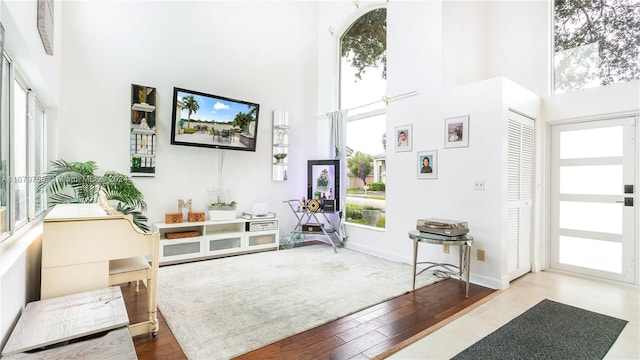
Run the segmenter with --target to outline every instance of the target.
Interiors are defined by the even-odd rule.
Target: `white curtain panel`
[[[333,112],[327,114],[331,128],[330,135],[330,148],[329,150],[334,159],[340,160],[340,182],[341,180],[339,200],[343,218],[346,200],[347,182],[346,159],[346,125],[348,110],[341,110]]]

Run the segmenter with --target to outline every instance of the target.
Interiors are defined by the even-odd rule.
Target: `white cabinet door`
[[[507,270],[509,280],[513,280],[531,271],[531,253],[533,234],[534,155],[535,153],[534,120],[509,111],[508,125],[507,164],[506,222]]]

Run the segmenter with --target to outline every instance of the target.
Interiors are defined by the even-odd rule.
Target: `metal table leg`
[[[466,291],[466,298],[469,298],[469,287],[470,281],[469,283],[470,275],[470,260],[471,246],[469,243],[465,243],[462,248],[466,249],[465,250],[465,262],[466,262],[464,270],[465,271]]]
[[[413,259],[413,290],[415,291],[416,274],[417,264],[417,259],[418,245],[419,241],[416,239],[414,239]]]

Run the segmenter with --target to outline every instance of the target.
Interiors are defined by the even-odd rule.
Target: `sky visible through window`
[[[362,79],[356,81],[355,75],[356,71],[343,57],[341,67],[341,109],[349,109],[348,115],[352,116],[374,110],[384,108],[385,104],[381,100],[386,93],[386,80],[382,78],[382,73],[380,69],[370,68],[362,75]],[[386,120],[385,116],[375,116],[375,117],[354,121],[348,123],[346,144],[351,149],[372,155],[380,154],[385,152],[382,142],[382,138],[386,131]]]

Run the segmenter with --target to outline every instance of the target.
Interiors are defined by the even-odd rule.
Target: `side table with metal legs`
[[[416,277],[425,271],[432,269],[436,269],[441,272],[448,275],[453,276],[464,282],[466,286],[465,295],[468,299],[469,294],[470,260],[471,246],[474,238],[469,234],[457,236],[445,236],[421,232],[417,230],[413,230],[409,232],[409,238],[414,241],[413,252],[413,290],[415,290],[415,285]],[[459,246],[459,265],[455,265],[446,263],[424,262],[418,262],[418,245],[420,242],[439,245]],[[429,265],[417,272],[417,265],[425,264]]]

